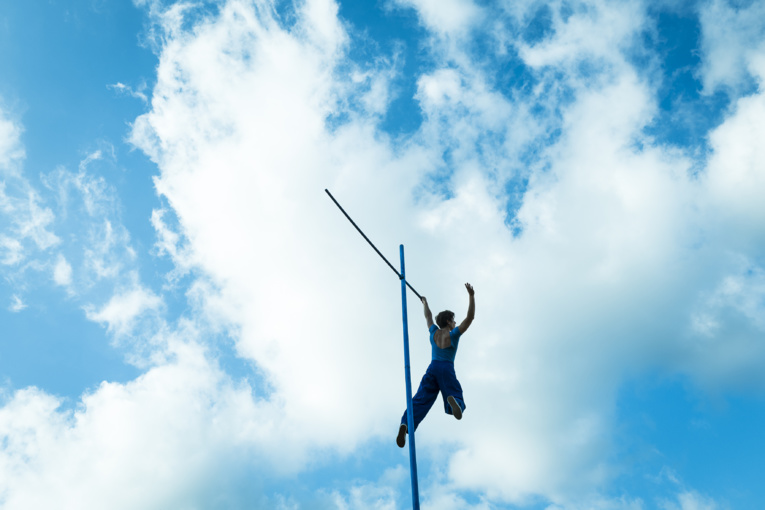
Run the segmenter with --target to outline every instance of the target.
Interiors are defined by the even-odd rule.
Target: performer
[[[454,313],[448,310],[442,311],[437,315],[435,325],[426,298],[422,297],[424,312],[430,334],[430,341],[432,348],[432,360],[412,401],[413,421],[415,430],[431,408],[440,391],[443,399],[445,412],[460,420],[466,407],[462,390],[454,369],[454,361],[461,336],[465,334],[474,319],[475,309],[474,288],[467,282],[465,286],[469,296],[469,306],[466,318],[457,327]],[[402,417],[396,442],[399,447],[404,448],[408,431],[406,410]]]

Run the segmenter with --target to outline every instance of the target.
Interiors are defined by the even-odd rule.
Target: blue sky
[[[765,390],[765,180],[765,8],[758,2],[384,0],[363,2],[230,0],[217,2],[33,0],[0,6],[0,506],[4,508],[410,508],[408,453],[393,444],[404,402],[399,283],[323,194],[327,187],[391,261],[405,243],[408,278],[435,308],[466,312],[465,280],[476,287],[477,320],[461,343],[456,365],[468,407],[460,423],[433,408],[417,434],[421,502],[429,509],[622,509],[703,510],[761,508],[763,501]],[[413,386],[417,385],[431,357],[420,306],[412,293],[408,304]]]

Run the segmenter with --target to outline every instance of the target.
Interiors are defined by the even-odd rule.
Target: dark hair
[[[439,328],[443,329],[443,328],[447,327],[450,321],[454,320],[454,313],[448,310],[446,310],[439,313],[436,317],[436,322]]]

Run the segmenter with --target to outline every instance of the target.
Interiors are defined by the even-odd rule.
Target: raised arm
[[[424,307],[424,314],[427,322],[428,330],[434,324],[433,320],[432,313],[429,308],[426,298],[423,296],[421,299],[422,302]]]
[[[461,335],[465,333],[473,321],[475,313],[475,307],[474,290],[471,284],[467,283],[465,285],[467,291],[469,295],[469,305],[468,309],[467,316],[458,327]]]

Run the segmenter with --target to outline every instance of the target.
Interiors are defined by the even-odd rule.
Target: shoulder
[[[434,324],[433,324],[429,327],[429,331],[431,334],[440,329]]]

